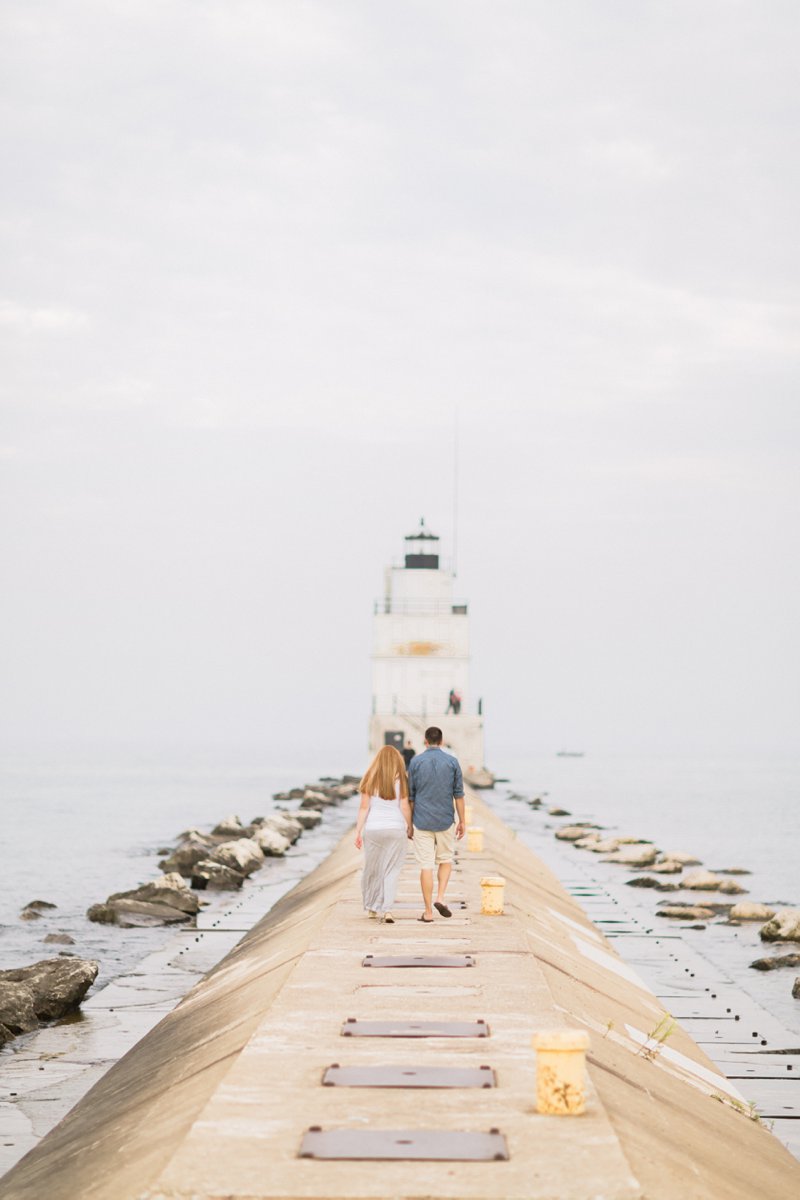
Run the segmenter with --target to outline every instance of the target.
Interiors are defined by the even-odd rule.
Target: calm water
[[[800,843],[800,757],[774,759],[723,759],[587,757],[582,758],[532,757],[504,762],[497,773],[511,777],[512,785],[536,795],[547,792],[549,801],[573,812],[576,817],[591,819],[625,833],[653,840],[664,850],[692,850],[709,868],[744,867],[754,872],[750,878],[742,880],[754,900],[800,903],[800,873],[796,864]]]
[[[530,757],[506,761],[498,773],[510,776],[509,788],[531,795],[546,796],[547,805],[568,809],[576,819],[587,819],[609,828],[609,832],[651,839],[663,850],[690,850],[709,868],[746,867],[752,874],[735,878],[749,891],[742,899],[800,907],[800,873],[796,864],[800,838],[800,758],[740,759],[611,758],[588,755],[584,758]],[[775,1016],[785,1028],[800,1036],[800,1002],[790,996],[796,968],[763,973],[749,968],[752,959],[799,949],[795,943],[761,943],[756,922],[734,927],[710,923],[703,931],[682,930],[682,936],[705,958],[721,967],[734,983]],[[492,804],[536,851],[543,844],[551,852],[553,831],[570,820],[547,817],[546,806],[538,813],[505,798],[500,787],[492,795]],[[562,876],[573,874],[572,864],[579,860],[588,868],[618,884],[630,876],[623,868],[598,863],[595,856],[563,845]],[[668,894],[622,887],[628,905],[654,909]],[[701,903],[702,895],[695,893],[689,903]],[[616,947],[624,954],[624,940]]]
[[[245,821],[273,810],[272,793],[313,781],[321,774],[337,775],[354,768],[327,764],[272,766],[249,762],[220,765],[206,762],[191,764],[34,761],[20,759],[6,763],[0,771],[3,823],[0,877],[0,968],[18,966],[57,954],[61,947],[41,944],[48,932],[65,931],[75,938],[74,953],[101,960],[99,985],[128,969],[172,933],[161,928],[124,930],[90,923],[84,918],[88,906],[114,893],[158,877],[158,850],[173,843],[180,832],[193,825],[207,829],[232,812]],[[22,922],[19,911],[34,898],[54,902],[58,907],[39,921]]]
[[[101,960],[103,982],[128,969],[165,937],[164,930],[122,930],[87,923],[84,913],[89,904],[158,876],[158,849],[173,842],[180,831],[194,824],[206,828],[231,812],[245,820],[272,810],[272,793],[329,774],[360,770],[363,764],[266,765],[262,763],[73,763],[17,760],[6,764],[0,774],[3,820],[2,872],[0,876],[0,966],[17,966],[58,951],[41,943],[45,933],[62,929],[76,938],[75,952]],[[800,903],[797,856],[800,839],[800,759],[711,759],[509,757],[492,765],[517,788],[531,794],[547,794],[547,800],[612,829],[654,840],[663,849],[693,850],[707,867],[746,867],[753,873],[742,880],[754,901]],[[794,972],[773,972],[768,984],[758,984],[743,958],[742,979],[765,994],[790,993]],[[20,922],[19,910],[32,899],[50,900],[59,907],[40,922]],[[781,1016],[786,1019],[788,1005],[781,1000]]]

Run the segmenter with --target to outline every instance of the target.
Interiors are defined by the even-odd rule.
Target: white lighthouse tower
[[[372,661],[372,715],[370,725],[370,751],[374,753],[387,742],[401,749],[409,740],[416,751],[423,751],[423,732],[428,725],[442,728],[444,743],[458,757],[466,774],[481,778],[484,759],[482,703],[471,696],[469,682],[469,622],[467,602],[453,597],[454,574],[440,559],[438,536],[428,530],[422,519],[418,530],[406,536],[403,561],[386,568],[384,596],[375,602]]]

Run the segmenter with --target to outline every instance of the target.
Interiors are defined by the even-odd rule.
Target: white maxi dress
[[[362,890],[364,909],[381,914],[390,912],[394,904],[399,876],[408,848],[407,825],[400,808],[400,786],[398,781],[395,798],[386,800],[374,794],[370,799],[370,807],[363,831],[364,853],[364,866],[362,876]]]

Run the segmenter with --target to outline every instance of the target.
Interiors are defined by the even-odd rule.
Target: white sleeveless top
[[[370,799],[370,807],[364,828],[373,831],[392,829],[399,829],[406,833],[407,825],[400,808],[400,784],[398,779],[395,790],[396,794],[394,799],[386,799],[374,794]]]

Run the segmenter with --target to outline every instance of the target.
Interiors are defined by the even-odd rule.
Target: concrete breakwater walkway
[[[680,1026],[662,1043],[654,1035],[666,1011],[552,875],[480,801],[472,800],[486,837],[483,854],[462,849],[451,887],[454,916],[423,927],[414,862],[405,866],[394,926],[374,925],[360,909],[359,858],[348,835],[325,862],[284,898],[171,1013],[118,1063],[48,1137],[0,1182],[1,1200],[112,1200],[244,1197],[520,1197],[693,1200],[782,1200],[800,1190],[800,1167],[774,1137],[738,1109],[740,1096]],[[358,1134],[389,1130],[393,1152],[422,1132],[483,1135],[497,1129],[507,1158],[484,1161],[341,1161],[299,1157],[305,1133],[312,1127],[348,1133],[358,1144]],[[581,1117],[545,1117],[535,1113],[535,1059],[530,1043],[532,1031],[565,1026],[586,1029],[591,1039],[587,1112]],[[342,1068],[395,1067],[402,1073],[488,1067],[490,1087],[323,1086],[323,1074],[335,1064]],[[505,916],[481,915],[479,878],[500,873],[507,879]],[[462,956],[475,965],[380,966],[381,957]],[[461,1022],[468,1037],[442,1027],[429,1036],[395,1036],[400,1022]],[[378,1036],[352,1036],[375,1020],[388,1023]]]

